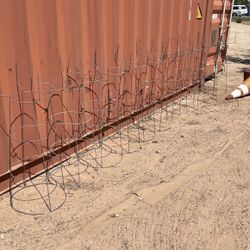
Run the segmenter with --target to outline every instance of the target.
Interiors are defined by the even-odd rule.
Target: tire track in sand
[[[219,157],[239,138],[247,131],[242,131],[236,136],[227,141],[216,153],[209,158],[203,161],[203,160],[194,163],[186,167],[181,174],[174,179],[170,182],[162,183],[156,186],[152,187],[148,187],[137,192],[138,195],[142,198],[143,202],[153,205],[155,204],[182,186],[189,182],[203,171],[205,170]],[[75,240],[76,242],[78,237],[82,238],[82,235],[97,234],[106,228],[108,224],[113,222],[110,217],[110,214],[123,214],[125,209],[127,210],[133,207],[138,200],[138,199],[133,196],[127,199],[102,214],[88,223],[75,229],[71,231],[72,236],[72,240],[70,244],[64,245],[57,249],[68,249],[70,246],[72,249]]]

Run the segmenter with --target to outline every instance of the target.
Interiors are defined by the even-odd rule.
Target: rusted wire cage
[[[20,193],[27,187],[25,183],[41,172],[45,172],[44,177],[32,182],[31,186],[37,190],[38,196],[30,200],[41,199],[50,212],[58,208],[62,204],[53,204],[51,196],[57,192],[65,193],[67,187],[76,188],[81,186],[80,174],[91,168],[97,170],[104,167],[118,166],[124,155],[139,150],[140,145],[153,139],[156,133],[167,128],[165,121],[169,117],[181,112],[180,107],[188,108],[192,106],[185,94],[195,86],[201,86],[206,78],[221,69],[227,48],[226,43],[230,20],[232,1],[194,0],[185,1],[161,0],[117,0],[94,1],[85,0],[67,1],[61,0],[21,1],[7,0],[0,3],[5,7],[0,9],[0,33],[2,38],[0,49],[0,69],[1,73],[0,88],[0,133],[2,157],[0,168],[0,192],[19,186],[11,192],[11,204],[21,200]],[[108,164],[104,161],[109,155],[113,155],[113,162]],[[170,100],[176,100],[171,107],[167,105]]]

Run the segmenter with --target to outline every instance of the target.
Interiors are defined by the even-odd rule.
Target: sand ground
[[[250,119],[250,97],[232,101],[225,101],[225,94],[242,82],[242,70],[250,67],[250,26],[234,23],[232,27],[227,74],[220,74],[216,80],[217,92],[216,98],[207,94],[199,95],[199,100],[193,99],[194,94],[187,100],[191,107],[182,107],[179,115],[177,111],[167,121],[161,122],[161,132],[158,123],[156,135],[152,131],[153,124],[149,124],[150,130],[145,131],[146,143],[131,143],[132,154],[124,154],[117,165],[95,171],[91,169],[81,177],[81,188],[70,188],[66,190],[67,199],[60,209],[42,216],[29,216],[21,214],[10,208],[8,195],[0,196],[0,249],[6,250],[11,249],[144,249],[250,249]],[[32,203],[16,201],[14,205],[19,209],[36,211],[39,201],[33,201]],[[63,199],[64,192],[56,191],[52,196],[51,201],[60,203]],[[207,84],[206,90],[209,94],[213,81]],[[32,197],[32,189],[24,194]],[[109,154],[105,161],[114,160]]]

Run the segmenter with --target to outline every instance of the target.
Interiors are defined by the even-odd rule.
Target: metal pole
[[[230,18],[228,26],[228,35],[226,47],[226,51],[228,51],[229,45],[229,39],[231,31],[231,27],[233,12],[233,8],[235,1],[236,0],[232,0],[231,7]],[[228,58],[227,58],[228,56],[226,52],[225,65],[225,70],[226,78],[225,76],[226,82],[226,94],[228,90],[228,77],[227,72],[228,74]]]
[[[224,30],[223,32],[224,26],[225,15],[227,0],[224,0],[223,7],[222,22],[220,28],[219,40],[218,49],[216,61],[215,68],[215,74],[219,73],[218,72],[218,60],[221,55],[221,53],[223,42]]]

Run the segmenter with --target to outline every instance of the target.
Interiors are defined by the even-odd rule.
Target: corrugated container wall
[[[190,86],[213,74],[215,68],[220,69],[226,52],[226,42],[232,1],[216,0],[1,0],[0,17],[0,128],[0,146],[1,152],[0,175],[0,191],[8,188],[10,169],[19,176],[26,169],[25,165],[33,162],[30,175],[43,169],[36,160],[40,158],[45,161],[44,155],[57,143],[55,133],[59,133],[66,143],[90,131],[95,130],[99,122],[97,118],[100,108],[103,112],[102,117],[103,125],[114,120],[118,109],[121,117],[125,117],[153,103]],[[69,121],[80,119],[75,113],[79,114],[84,109],[84,129],[77,128],[78,134],[76,136],[74,127],[68,127]],[[115,108],[118,98],[121,102],[121,109]],[[27,176],[17,177],[16,183]],[[223,50],[218,54],[218,48]],[[55,164],[57,159],[49,165]],[[80,124],[79,120],[75,123]]]

